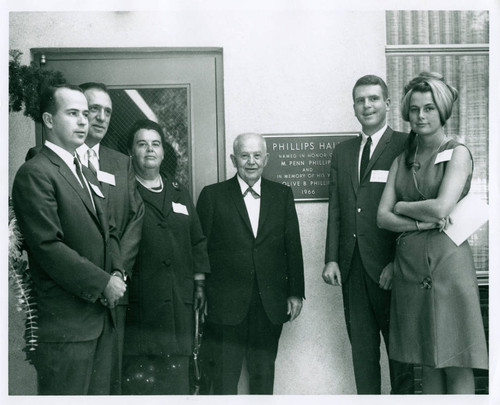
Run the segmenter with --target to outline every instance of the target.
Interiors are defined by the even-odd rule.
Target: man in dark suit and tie
[[[387,126],[386,115],[390,105],[387,86],[381,78],[369,74],[358,80],[353,88],[354,114],[363,127],[360,137],[340,143],[334,150],[331,163],[329,209],[325,261],[323,280],[330,285],[342,285],[344,308],[348,334],[351,342],[356,385],[358,394],[381,394],[380,350],[381,332],[387,348],[389,343],[390,292],[392,276],[392,265],[395,249],[396,234],[378,228],[376,222],[377,210],[391,164],[403,150],[406,134],[394,131]],[[413,366],[389,360],[392,394],[413,394]]]
[[[101,142],[107,132],[112,112],[112,102],[106,86],[101,83],[90,82],[79,85],[88,101],[89,109],[88,119],[89,123],[88,135],[84,144],[77,148],[77,152],[83,165],[87,166],[98,178],[105,198],[108,214],[113,217],[120,243],[119,247],[120,257],[125,271],[124,278],[132,276],[132,271],[138,251],[141,238],[144,209],[143,201],[137,190],[135,177],[130,158],[119,152],[102,145]],[[123,350],[126,309],[128,304],[128,292],[119,301],[116,308],[118,340],[118,357],[120,365],[113,376],[113,394],[121,394],[121,362]],[[120,272],[116,274],[122,276]]]
[[[29,270],[33,285],[33,296],[37,312],[37,347],[33,357],[38,379],[38,393],[44,395],[62,395],[109,394],[111,387],[111,371],[115,366],[111,353],[115,350],[116,336],[111,310],[127,288],[121,277],[111,276],[112,271],[124,271],[118,255],[113,251],[117,240],[113,223],[108,224],[108,218],[97,179],[85,168],[81,166],[74,150],[86,140],[88,125],[88,106],[86,98],[78,87],[67,85],[46,88],[41,98],[41,112],[48,139],[39,153],[20,168],[14,181],[12,194],[14,209],[28,250]]]
[[[246,355],[250,394],[273,394],[274,368],[283,323],[294,320],[300,313],[304,296],[304,284],[303,263],[298,221],[292,192],[289,187],[261,178],[268,157],[265,140],[259,134],[241,134],[234,140],[232,160],[238,174],[230,180],[205,187],[200,194],[197,207],[202,227],[207,238],[211,272],[206,281],[209,332],[214,343],[213,359],[215,363],[214,382],[214,394],[236,394],[243,360]]]

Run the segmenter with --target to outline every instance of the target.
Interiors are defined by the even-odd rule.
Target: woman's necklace
[[[415,187],[418,192],[421,196],[421,199],[427,199],[426,195],[420,190],[417,179],[417,173],[416,173],[420,168],[420,163],[416,161],[417,156],[419,143],[417,138],[417,144],[414,157],[414,163],[412,169],[412,175]],[[446,134],[438,147],[433,153],[431,156],[438,151],[445,142],[447,139]]]
[[[419,169],[421,165],[420,164],[417,160],[418,149],[419,145],[418,138],[417,139],[417,145],[415,149],[414,159],[413,170],[415,172]],[[440,144],[437,148],[431,155],[431,156],[438,151],[448,138],[445,135],[442,140]]]
[[[151,180],[148,180],[144,179],[137,174],[135,176],[138,182],[148,189],[149,190],[153,192],[158,193],[162,192],[163,188],[163,182],[160,174],[155,179]]]

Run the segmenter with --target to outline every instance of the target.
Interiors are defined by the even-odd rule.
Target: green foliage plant
[[[31,118],[36,122],[41,122],[40,103],[40,95],[43,89],[47,86],[66,83],[66,80],[61,72],[53,70],[44,69],[35,62],[31,62],[30,65],[22,65],[20,61],[22,54],[18,49],[9,50],[9,112],[16,112],[21,111],[24,105],[24,115]]]

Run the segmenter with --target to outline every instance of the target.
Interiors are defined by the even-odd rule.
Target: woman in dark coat
[[[189,358],[193,350],[194,308],[203,308],[205,304],[204,281],[205,273],[209,273],[209,264],[206,249],[206,241],[190,196],[184,187],[160,173],[160,166],[164,156],[164,139],[161,127],[153,121],[141,120],[134,124],[129,134],[128,145],[136,175],[139,191],[144,201],[145,211],[142,238],[140,248],[129,285],[129,304],[126,321],[124,355],[123,393],[131,395],[151,394],[156,395],[189,394]]]

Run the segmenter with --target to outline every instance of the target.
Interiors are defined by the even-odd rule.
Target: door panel
[[[95,50],[89,51],[53,50],[35,50],[35,58],[44,55],[46,62],[44,67],[61,71],[69,83],[78,84],[91,81],[105,83],[109,88],[113,103],[113,113],[110,128],[103,143],[120,151],[126,153],[126,137],[131,124],[138,118],[149,118],[158,122],[164,129],[167,142],[172,146],[172,150],[167,152],[172,158],[177,155],[175,164],[166,165],[165,170],[170,173],[175,173],[179,180],[189,187],[195,200],[203,186],[220,181],[224,171],[224,150],[222,106],[221,69],[221,52],[200,52],[186,53],[162,51],[147,52],[133,51],[128,52],[121,50],[116,52]]]

